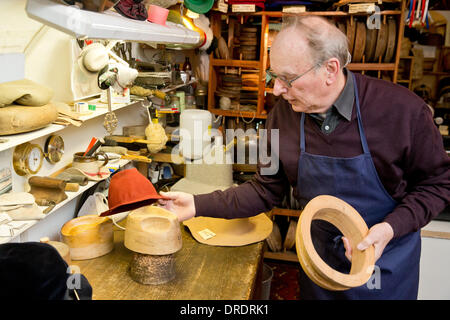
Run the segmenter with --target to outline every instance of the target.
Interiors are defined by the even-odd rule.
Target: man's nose
[[[277,79],[275,79],[274,84],[273,93],[275,96],[279,96],[284,93],[287,93],[287,87],[283,84],[281,80]]]

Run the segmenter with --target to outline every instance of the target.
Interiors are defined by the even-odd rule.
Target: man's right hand
[[[160,192],[161,195],[169,199],[162,199],[158,200],[159,206],[164,208],[174,213],[178,216],[178,220],[181,222],[189,219],[195,216],[196,210],[195,211],[194,195],[182,192]]]

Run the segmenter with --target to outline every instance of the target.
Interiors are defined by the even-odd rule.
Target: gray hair
[[[316,61],[316,65],[321,64],[329,59],[334,57],[339,60],[341,68],[345,67],[351,60],[351,55],[348,50],[348,41],[346,35],[340,31],[337,27],[324,18],[315,16],[283,16],[282,26],[280,32],[289,28],[294,28],[294,30],[299,31],[308,43],[311,55]]]

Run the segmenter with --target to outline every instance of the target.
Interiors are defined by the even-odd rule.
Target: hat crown
[[[148,179],[138,172],[136,168],[130,168],[116,173],[111,179],[108,194],[108,199],[109,211],[101,214],[101,216],[109,215],[131,210],[154,203],[158,199],[163,198],[157,192],[152,183]]]
[[[124,243],[127,248],[135,252],[154,255],[164,255],[173,253],[181,249],[182,245],[180,226],[177,216],[173,213],[163,208],[152,206],[146,206],[132,211],[129,215],[127,219]]]

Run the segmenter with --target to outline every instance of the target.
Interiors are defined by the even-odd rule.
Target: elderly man
[[[323,289],[316,285],[300,270],[299,282],[301,299],[417,299],[421,243],[420,229],[445,208],[450,198],[450,161],[443,147],[442,138],[433,123],[431,113],[425,102],[407,89],[388,82],[353,73],[345,68],[350,59],[345,35],[324,19],[317,17],[296,17],[286,22],[274,41],[270,51],[271,69],[268,73],[275,79],[274,94],[281,97],[269,115],[266,124],[267,129],[279,129],[279,171],[272,175],[256,174],[252,180],[228,190],[193,196],[185,193],[165,193],[171,200],[161,203],[167,208],[177,213],[181,221],[196,216],[231,218],[251,216],[280,205],[289,185],[293,186],[295,196],[303,206],[316,196],[326,194],[335,196],[351,204],[362,216],[370,229],[367,237],[353,250],[363,250],[374,244],[375,250],[377,283],[347,290],[334,292]],[[349,272],[352,245],[330,224],[318,220],[311,229],[317,251],[326,262],[339,271]]]

